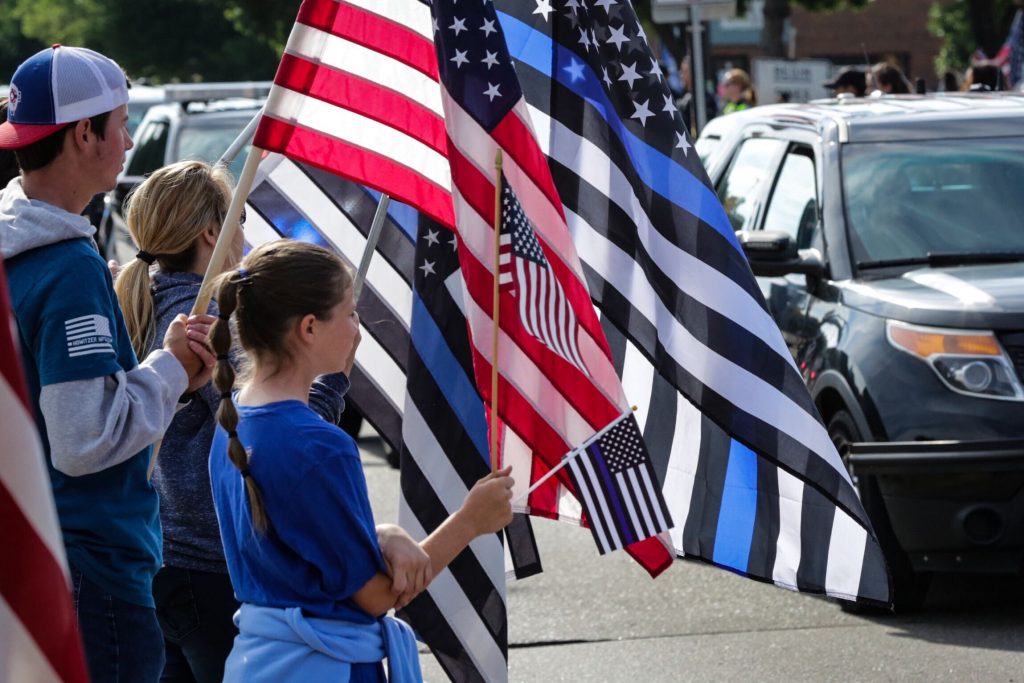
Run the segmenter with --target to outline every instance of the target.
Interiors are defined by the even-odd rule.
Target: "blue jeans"
[[[154,579],[153,589],[157,617],[162,630],[166,649],[166,663],[161,679],[162,683],[220,683],[223,677],[225,663],[238,631],[233,622],[233,616],[239,607],[228,575],[168,566],[163,566]]]
[[[71,566],[74,606],[84,647],[87,665],[92,683],[157,683],[164,665],[164,649],[163,640],[154,609],[122,601],[110,595]]]

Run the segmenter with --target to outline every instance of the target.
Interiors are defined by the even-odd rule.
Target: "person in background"
[[[158,681],[164,660],[163,640],[153,604],[152,580],[161,564],[161,535],[157,494],[147,477],[153,444],[165,432],[182,400],[208,382],[214,360],[201,329],[213,322],[211,316],[177,317],[170,323],[161,345],[139,364],[114,293],[111,276],[93,241],[95,230],[81,213],[92,195],[112,189],[132,143],[126,129],[128,93],[125,74],[115,62],[89,49],[55,45],[36,54],[19,66],[11,81],[7,120],[0,128],[0,149],[14,149],[21,172],[0,195],[0,253],[4,259],[28,386],[46,457],[70,573],[73,601],[92,683]]]
[[[988,61],[974,63],[967,69],[961,90],[967,92],[990,91],[1000,91],[1005,90],[1005,81],[1000,67],[996,62]]]
[[[942,75],[939,85],[939,91],[942,92],[953,93],[961,91],[961,83],[959,75],[954,70],[947,70]]]
[[[225,662],[238,632],[231,619],[239,607],[229,577],[213,503],[209,473],[209,455],[215,427],[215,412],[222,398],[209,382],[176,414],[162,441],[152,480],[160,496],[164,564],[152,582],[156,611],[164,636],[167,658],[161,680],[166,683],[183,682],[211,683],[222,681]],[[138,186],[126,201],[126,221],[133,240],[141,248],[137,258],[124,266],[114,285],[134,348],[141,357],[150,351],[175,317],[192,309],[219,235],[233,193],[228,170],[199,161],[182,161],[160,168]],[[422,589],[406,583],[406,573],[417,575],[429,561],[412,540],[392,524],[377,528],[380,543],[400,591]],[[315,378],[308,396],[310,407],[325,421],[336,425],[342,413],[355,348],[341,371]],[[243,233],[240,225],[232,242],[225,268],[234,268],[243,255]],[[237,348],[228,353],[234,368],[244,365],[243,353]],[[210,301],[210,314],[219,314],[216,301]],[[422,563],[414,568],[406,565],[409,561]]]
[[[685,89],[683,93],[676,101],[676,105],[689,132],[693,135],[697,131],[696,106],[693,95],[694,91],[691,61],[689,54],[681,61],[680,68],[681,78]],[[714,94],[710,89],[705,87],[704,91],[706,116],[709,121],[718,115],[718,108]]]
[[[379,546],[359,454],[349,434],[319,418],[306,403],[312,380],[319,375],[338,371],[349,360],[359,327],[351,273],[334,252],[312,244],[283,240],[260,245],[246,256],[238,269],[221,275],[216,286],[220,315],[211,333],[218,360],[214,381],[221,396],[217,428],[210,454],[210,477],[229,573],[241,606],[236,619],[240,631],[225,668],[224,681],[321,681],[384,682],[382,660],[386,655],[395,680],[419,680],[418,656],[411,628],[383,614],[406,601],[396,595]],[[477,536],[498,531],[512,520],[510,467],[479,480],[455,513],[421,544],[435,576]],[[252,364],[250,375],[236,395],[234,367],[225,359],[233,341],[230,319]]]
[[[833,91],[833,95],[837,97],[841,95],[850,95],[854,97],[865,97],[867,88],[867,79],[864,71],[855,67],[845,67],[838,72],[834,78],[821,84],[824,87]]]
[[[910,85],[906,77],[898,66],[888,62],[879,62],[871,69],[871,75],[875,90],[871,95],[884,94],[910,94],[911,90]]]
[[[728,71],[723,80],[723,91],[725,102],[723,109],[723,115],[745,110],[757,105],[757,97],[748,74],[743,69],[735,68]]]

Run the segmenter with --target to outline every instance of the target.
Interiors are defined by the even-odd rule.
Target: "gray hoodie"
[[[50,384],[41,387],[38,399],[39,409],[43,419],[52,463],[55,469],[70,476],[80,476],[101,471],[123,462],[159,439],[173,418],[178,399],[187,390],[188,378],[181,364],[168,352],[156,350],[135,368],[103,377]],[[87,219],[41,201],[26,198],[19,177],[12,180],[0,196],[0,253],[5,261],[34,249],[70,240],[91,239],[95,231]]]

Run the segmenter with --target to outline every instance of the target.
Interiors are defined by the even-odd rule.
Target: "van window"
[[[785,143],[779,140],[764,138],[751,138],[742,143],[727,172],[718,185],[718,193],[734,230],[750,229],[757,212],[759,199],[765,183],[769,181],[773,159]]]

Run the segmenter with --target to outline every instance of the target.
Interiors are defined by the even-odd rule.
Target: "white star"
[[[568,72],[572,81],[575,82],[583,79],[583,64],[572,58],[570,66],[565,67],[561,70]]]
[[[486,37],[491,33],[496,32],[496,28],[494,26],[494,21],[485,19],[482,26],[481,25],[480,30],[484,32]]]
[[[457,68],[460,68],[462,64],[467,63],[469,61],[466,56],[467,52],[466,50],[461,50],[455,49],[455,56],[450,59],[450,61],[455,62]]]
[[[634,102],[635,112],[629,117],[637,120],[638,118],[642,126],[645,126],[646,119],[655,115],[651,112],[646,101],[640,102]]]
[[[465,19],[460,19],[456,17],[453,24],[448,28],[454,31],[455,35],[458,36],[461,31],[467,30],[465,26]]]
[[[623,74],[616,80],[622,81],[624,80],[628,82],[629,87],[632,88],[635,81],[640,79],[642,77],[637,73],[635,65],[629,65],[625,63],[622,64]]]
[[[677,109],[673,100],[670,95],[663,95],[664,99],[664,105],[661,111],[664,112],[668,112],[670,116],[674,117]]]
[[[678,140],[675,148],[683,150],[684,156],[688,156],[688,152],[691,147],[691,145],[686,138],[685,134],[677,132]]]
[[[438,237],[439,233],[438,231],[428,229],[428,232],[425,238],[428,243],[428,247],[439,243]]]
[[[590,38],[591,44],[596,53],[598,51],[599,45],[596,35],[595,31],[592,29],[590,32]]]
[[[588,34],[585,29],[580,29],[580,37],[578,42],[584,46],[584,48],[589,48],[590,44],[590,39]]]
[[[621,52],[621,44],[630,42],[630,38],[625,35],[624,30],[624,25],[617,28],[611,27],[611,32],[605,43],[614,43],[617,49]]]
[[[432,20],[433,28],[433,32],[436,33],[439,31],[439,26],[436,18],[435,16]]]
[[[488,70],[493,66],[497,65],[498,63],[496,52],[485,51],[486,55],[481,61],[488,66]]]
[[[424,277],[431,274],[435,274],[434,265],[434,261],[424,261],[423,265],[418,268],[423,271]]]
[[[532,14],[543,14],[545,21],[547,21],[550,13],[554,11],[551,5],[550,0],[536,0],[537,7]]]
[[[647,38],[642,24],[638,21],[637,37],[644,41],[646,44]]]
[[[603,77],[602,79],[610,90],[611,86],[612,88],[613,83],[609,76],[606,68],[602,66],[601,68],[603,73]]]
[[[609,8],[611,5],[618,4],[616,0],[597,0],[593,4],[594,7],[603,7],[608,15],[609,13]]]
[[[656,59],[652,57],[651,60],[651,66],[650,75],[655,75],[658,80],[662,80],[663,74],[662,70],[659,63]]]
[[[496,84],[488,83],[489,88],[482,93],[489,97],[489,101],[493,102],[494,97],[500,97],[499,86]]]
[[[565,8],[571,10],[573,14],[578,14],[579,7],[581,7],[580,0],[568,0],[565,6]]]
[[[451,246],[453,251],[456,251],[457,249],[458,244],[457,240],[457,236],[453,234],[451,240],[450,239],[449,243]]]

